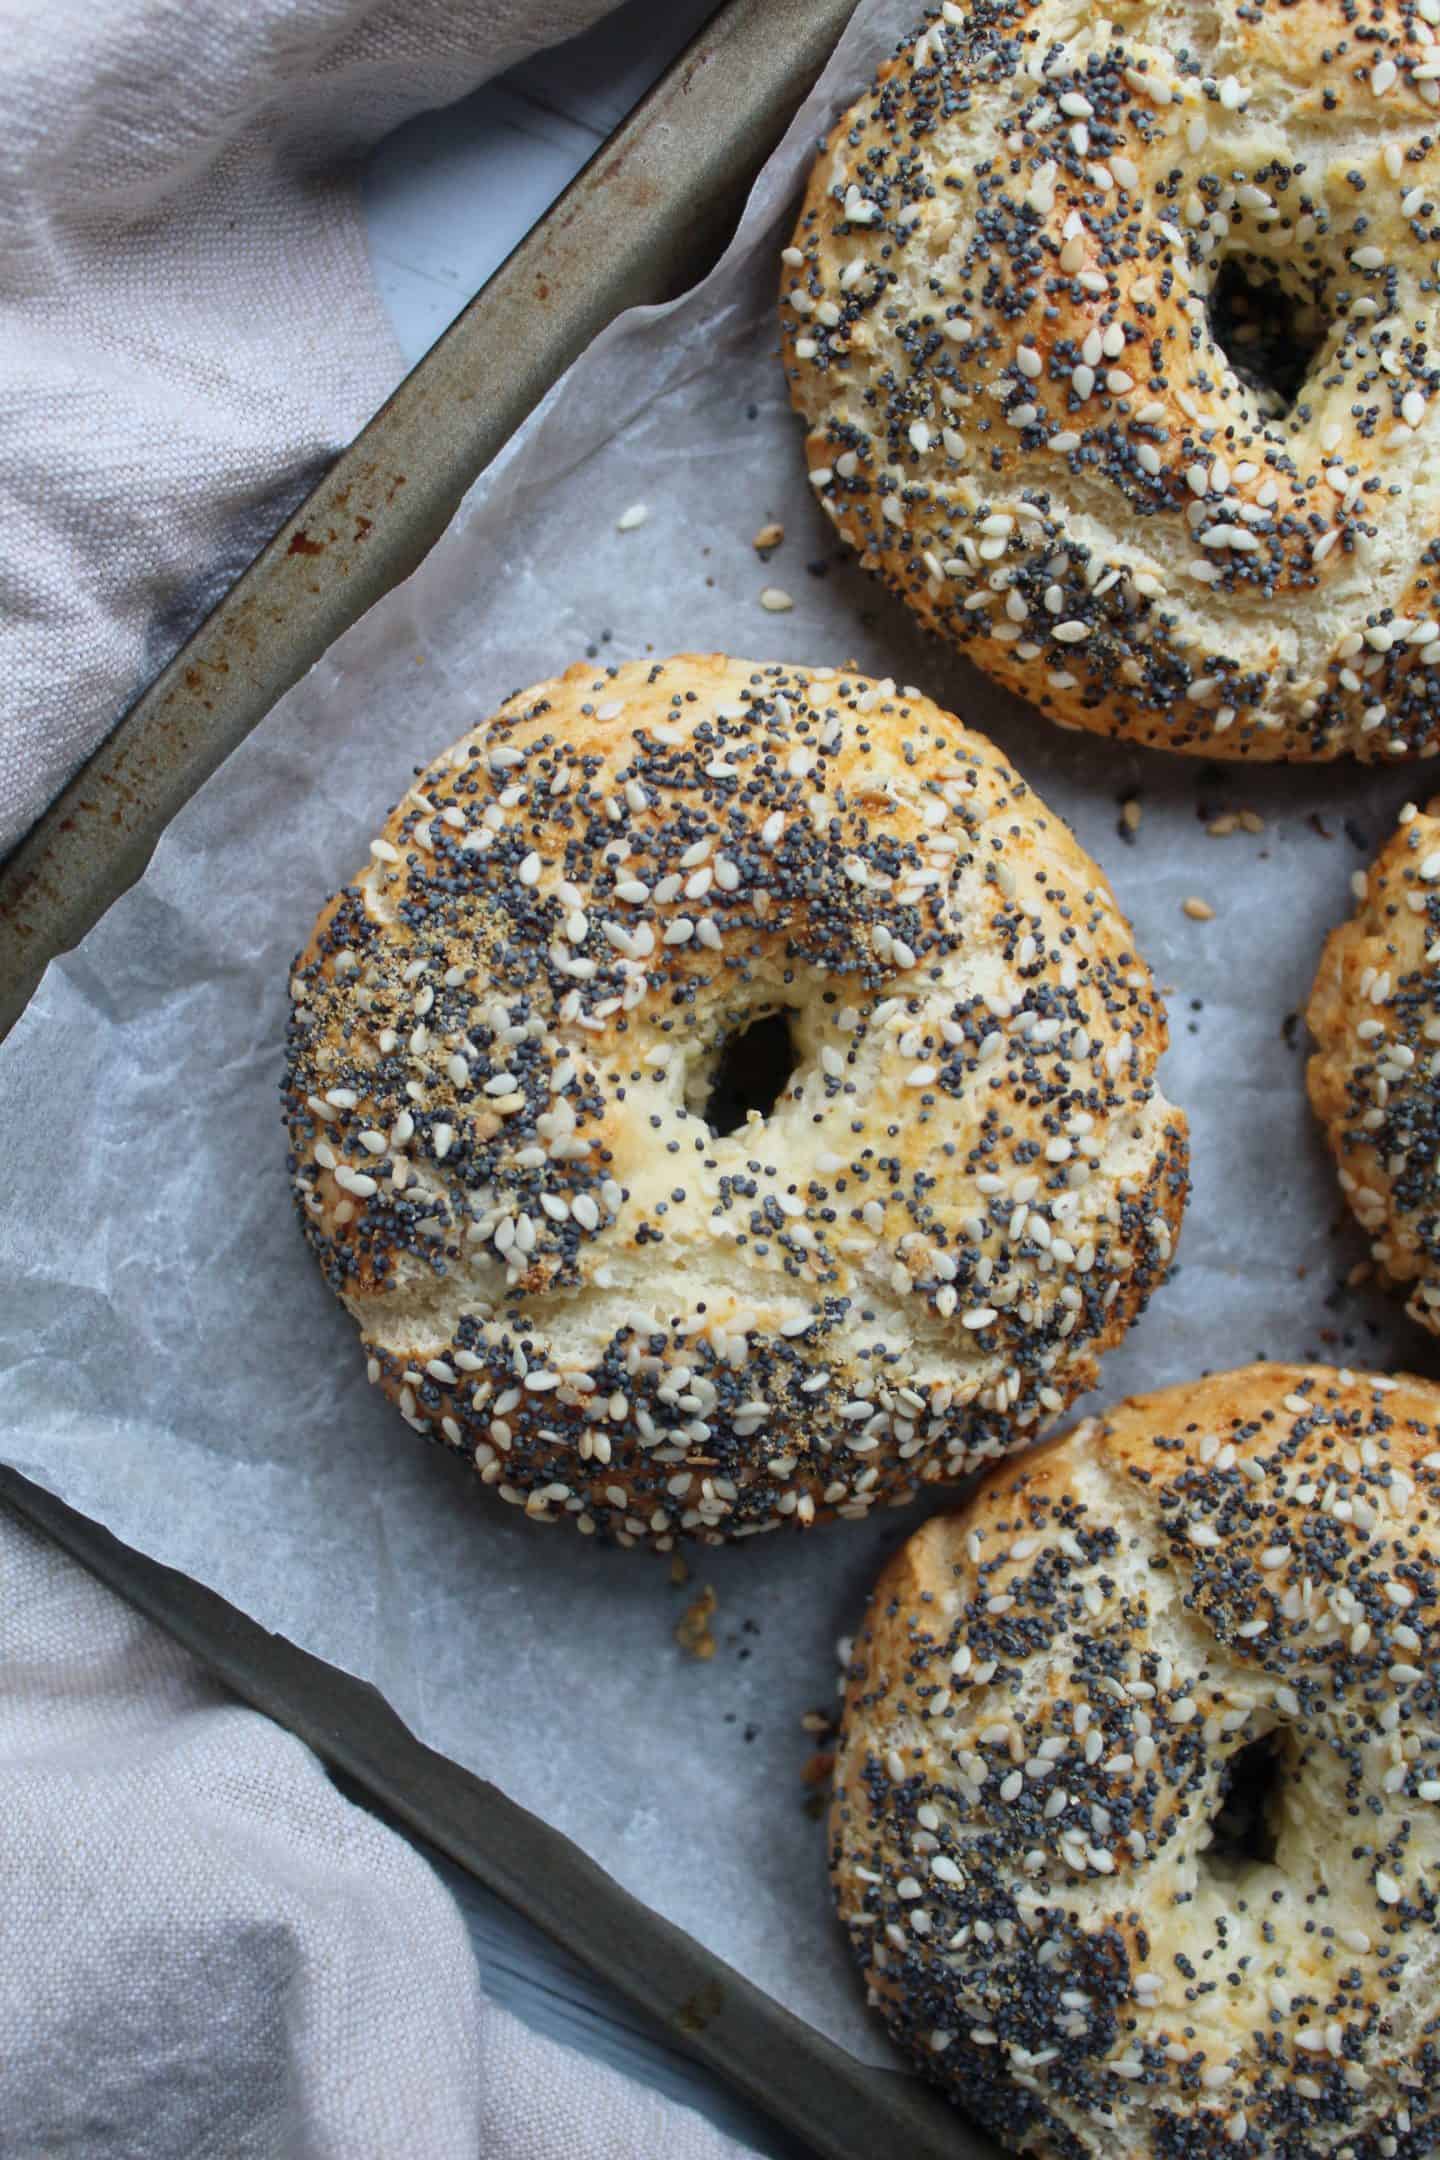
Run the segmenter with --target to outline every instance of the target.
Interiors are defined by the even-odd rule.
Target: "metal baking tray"
[[[575,357],[625,307],[671,298],[707,268],[733,226],[746,191],[834,47],[855,0],[729,0],[388,401],[0,870],[0,1040],[25,1006],[50,958],[74,945],[142,871],[165,825],[340,632],[412,569],[438,537],[467,489]],[[172,1635],[237,1694],[287,1727],[378,1804],[510,1903],[662,2025],[676,2042],[828,2160],[980,2160],[994,2150],[918,2080],[858,2063],[612,1880],[570,1842],[483,1781],[419,1742],[375,1690],[272,1635],[206,1588],[136,1552],[13,1470],[0,1466],[0,1502],[36,1525]]]

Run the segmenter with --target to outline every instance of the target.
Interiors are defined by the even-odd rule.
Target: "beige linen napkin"
[[[573,33],[607,12],[609,0],[132,0],[0,0],[0,845],[6,852],[399,379],[403,365],[368,269],[354,181],[360,154],[411,113],[455,99],[529,51]]]
[[[535,2032],[483,1995],[460,1911],[427,1862],[401,1838],[339,1794],[309,1750],[267,1719],[235,1702],[170,1640],[38,1535],[0,1511],[0,2153],[8,2160],[744,2160],[740,2148],[692,2111]]]

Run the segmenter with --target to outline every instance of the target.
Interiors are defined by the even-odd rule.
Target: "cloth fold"
[[[525,2160],[744,2160],[740,2148],[695,2113],[538,2034],[484,1996],[460,1910],[428,1863],[398,1835],[341,1796],[307,1747],[231,1697],[179,1647],[27,1526],[0,1512],[0,2086],[0,2154],[19,2160]]]
[[[354,181],[360,153],[412,113],[452,101],[532,50],[575,33],[606,12],[612,0],[246,0],[0,0],[0,498],[0,856],[4,855],[393,387],[402,362],[369,273]]]
[[[233,1702],[185,1653],[27,1527],[0,1517],[4,1620],[0,1669],[0,1860],[6,1953],[0,1968],[0,2151],[27,2160],[43,2155],[252,2156],[473,2155],[479,2148],[482,1996],[460,1913],[431,1870],[402,1840],[340,1797],[309,1750],[269,1721]]]

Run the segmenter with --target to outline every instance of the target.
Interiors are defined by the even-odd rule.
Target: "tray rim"
[[[714,15],[364,428],[0,867],[0,1042],[25,1008],[48,962],[74,945],[142,872],[165,826],[332,641],[424,557],[471,484],[600,329],[628,306],[665,299],[691,281],[834,48],[857,0],[722,0]],[[995,2150],[934,2091],[906,2072],[861,2063],[622,1886],[566,1836],[412,1734],[379,1691],[272,1634],[204,1585],[132,1548],[9,1464],[0,1462],[0,1506],[50,1538],[178,1641],[237,1695],[306,1741],[324,1761],[658,2021],[676,2045],[829,2160],[867,2160],[894,2148],[917,2160],[986,2160]]]

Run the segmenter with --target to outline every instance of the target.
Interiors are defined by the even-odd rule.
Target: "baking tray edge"
[[[669,299],[705,268],[733,227],[743,196],[830,54],[855,0],[728,0],[411,373],[0,868],[0,1041],[23,1009],[51,957],[73,946],[142,870],[167,823],[291,685],[365,609],[415,567],[454,513],[462,496],[575,358],[626,307]]]

